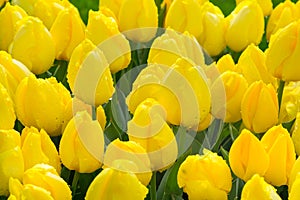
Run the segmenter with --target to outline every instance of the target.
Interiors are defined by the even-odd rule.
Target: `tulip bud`
[[[61,178],[53,167],[49,165],[45,164],[38,164],[33,167],[25,171],[23,177],[23,183],[24,185],[28,184],[35,185],[35,186],[43,188],[50,192],[53,199],[62,199],[71,200],[72,198],[70,189],[67,183]]]
[[[265,149],[269,156],[270,160],[269,168],[266,172],[265,177],[266,181],[275,186],[287,185],[291,170],[295,161],[296,157],[295,151],[292,139],[290,137],[289,132],[280,125],[277,126],[275,126],[268,130],[262,138],[261,141]]]
[[[0,27],[6,27],[0,29],[0,49],[3,50],[8,51],[9,46],[13,39],[15,32],[17,22],[26,16],[27,16],[26,12],[20,7],[16,5],[14,6],[10,5],[9,1],[1,11],[0,14]]]
[[[119,171],[111,168],[106,168],[98,174],[89,187],[87,191],[85,199],[87,200],[102,199],[128,199],[141,200],[145,199],[146,195],[147,195],[148,191],[147,187],[140,183],[137,177],[132,173]],[[116,192],[106,192],[108,191],[118,191]]]
[[[165,113],[164,109],[158,102],[153,99],[148,98],[140,104],[135,111],[132,120],[128,122],[128,130],[129,140],[139,143],[147,152],[151,162],[151,168],[153,171],[158,170],[163,170],[167,168],[174,163],[177,157],[177,146],[176,139],[171,129],[165,121]]]
[[[288,184],[289,193],[290,191],[291,193],[291,190],[296,190],[294,189],[300,186],[297,186],[293,189],[293,186],[295,182],[299,182],[299,177],[298,179],[299,175],[298,175],[300,172],[300,159],[299,156],[293,165],[290,173]],[[296,183],[296,185],[298,184],[300,183]]]
[[[208,199],[223,199],[227,200],[227,194],[231,189],[232,184],[231,181],[232,181],[230,169],[223,158],[212,152],[208,150],[204,149],[203,152],[204,155],[192,155],[188,156],[184,162],[180,166],[178,172],[177,178],[178,186],[183,189],[184,192],[188,194],[190,200],[195,199],[203,200]],[[211,173],[212,170],[215,173]]]
[[[58,155],[58,153],[54,144],[47,133],[43,130],[39,131],[36,128],[32,127],[25,127],[22,131],[21,137],[22,143],[22,151],[24,159],[25,169],[25,170],[30,168],[37,164],[41,163],[48,164],[54,167],[59,174],[60,174],[61,166],[60,159]]]
[[[69,92],[62,84],[57,82],[55,78],[53,77],[46,79],[37,79],[34,75],[30,75],[22,80],[17,89],[15,97],[16,110],[17,116],[23,125],[28,126],[28,127],[33,126],[39,129],[44,129],[50,136],[54,136],[61,135],[61,130],[64,118],[65,107],[71,98]]]
[[[293,181],[289,195],[289,200],[298,200],[299,198],[300,182],[300,172],[298,172],[296,177],[295,181]]]
[[[272,199],[273,200],[281,200],[281,197],[276,193],[276,189],[271,185],[266,182],[265,181],[263,177],[261,177],[257,174],[255,174],[251,179],[247,181],[243,188],[241,196],[241,200],[251,200],[255,199],[266,200]]]
[[[33,11],[32,15],[37,17],[40,18],[48,29],[49,30],[50,30],[59,12],[63,10],[64,8],[62,1],[58,0],[46,0],[48,1],[42,0],[37,0],[34,5],[33,7]]]
[[[227,54],[223,56],[217,61],[216,66],[220,73],[223,73],[227,71],[236,71],[236,66],[232,57],[231,54]]]
[[[237,69],[236,70],[242,74],[246,79],[249,84],[251,84],[256,81],[262,80],[265,84],[271,83],[275,88],[277,85],[277,81],[269,72],[266,66],[266,57],[264,53],[258,48],[260,47],[253,45],[255,44],[250,44],[242,53],[239,58],[237,65]]]
[[[74,49],[80,42],[84,40],[85,36],[85,26],[83,22],[80,17],[79,13],[76,7],[66,1],[63,1],[67,4],[63,10],[59,12],[51,27],[50,32],[52,34],[56,51],[55,58],[61,60],[69,60]]]
[[[95,105],[97,106],[106,103],[110,99],[114,92],[113,82],[109,67],[105,57],[102,51],[95,46],[89,39],[85,39],[75,48],[72,54],[68,67],[67,79],[71,89],[76,97],[91,105]]]
[[[215,80],[215,81],[211,87],[211,91],[213,104],[215,106],[212,110],[212,114],[216,117],[222,119],[223,115],[223,107],[225,106],[217,102],[221,101],[220,100],[220,95],[224,95],[218,92],[218,88],[220,84],[222,84],[225,90],[226,98],[226,106],[225,104],[226,113],[224,121],[227,122],[236,122],[240,120],[241,118],[241,102],[244,95],[248,87],[248,84],[246,80],[242,75],[232,71],[227,71],[223,73]]]
[[[81,173],[89,173],[93,172],[101,167],[101,161],[103,160],[104,144],[104,139],[103,132],[100,125],[99,125],[98,121],[93,121],[90,115],[86,111],[82,111],[75,114],[75,116],[70,120],[65,129],[62,138],[60,142],[59,152],[61,157],[62,162],[67,168],[71,170],[75,170]]]
[[[43,24],[41,20],[35,17],[28,16],[19,21],[17,25],[17,31],[11,44],[9,48],[9,52],[11,53],[12,57],[24,63],[29,70],[36,74],[40,74],[45,72],[52,66],[55,56],[55,52],[53,40],[51,35],[47,29]]]
[[[264,31],[264,19],[263,12],[261,8],[256,1],[243,1],[237,5],[230,15],[226,17],[227,23],[227,30],[225,34],[225,39],[228,46],[233,50],[237,52],[241,51],[246,48],[249,44],[253,43],[258,46],[262,38]],[[252,28],[255,27],[255,29]]]
[[[255,173],[263,177],[269,166],[269,158],[267,153],[264,148],[263,144],[248,130],[244,129],[241,133],[236,139],[233,143],[230,149],[229,154],[229,158],[230,166],[235,175],[247,182]]]
[[[291,135],[294,144],[295,150],[297,155],[300,155],[300,112],[298,112],[296,116],[296,117],[292,131],[292,137]]]
[[[123,171],[134,173],[143,185],[147,186],[149,183],[151,179],[152,174],[150,166],[150,161],[146,151],[145,150],[142,146],[137,143],[133,141],[121,141],[117,139],[113,141],[107,146],[104,158],[104,163],[105,167],[108,167],[115,168],[118,170]],[[125,160],[130,162],[134,165],[134,169],[126,169],[123,165],[122,169],[120,169],[116,168],[118,166],[114,166],[116,162],[120,162],[121,160],[123,161]]]
[[[273,5],[272,0],[255,0],[259,5],[261,8],[263,12],[264,16],[268,16],[272,13],[273,9]],[[236,0],[236,4],[238,4],[243,1],[245,0]]]
[[[226,29],[225,28],[225,21],[224,16],[222,12],[219,7],[215,6],[210,2],[206,2],[208,3],[203,4],[201,8],[202,17],[200,22],[202,26],[202,34],[200,35],[198,40],[201,45],[207,52],[210,56],[215,56],[219,54],[224,50],[226,46],[224,34]]]
[[[102,50],[109,64],[112,73],[115,73],[127,67],[130,62],[131,58],[131,52],[129,43],[127,39],[119,32],[117,23],[114,18],[105,16],[101,11],[94,11],[90,10],[89,15],[88,22],[86,30],[86,38],[89,39]]]
[[[279,29],[283,28],[288,25],[294,21],[298,20],[300,16],[300,12],[296,5],[292,2],[289,0],[285,0],[287,1],[282,2],[274,8],[273,12],[271,14],[267,24],[266,31],[266,36],[268,40],[271,38],[271,35],[276,33]]]
[[[269,47],[266,51],[266,64],[269,71],[275,77],[285,81],[300,81],[300,74],[297,67],[298,59],[300,55],[300,51],[299,49],[300,45],[299,38],[298,34],[300,29],[300,21],[298,20],[277,31],[271,38],[269,45]]]
[[[120,8],[123,1],[124,0],[99,0],[99,9],[100,11],[102,7],[106,7],[112,11],[117,18],[119,15]]]
[[[188,0],[184,1],[180,0],[174,0],[170,6],[165,18],[165,25],[163,25],[167,28],[169,27],[173,29],[182,33],[186,31],[193,35],[194,35],[198,40],[203,31],[203,26],[199,25],[199,21],[202,17],[201,8],[200,3],[195,0]]]
[[[146,42],[150,40],[155,37],[156,31],[157,26],[158,28],[158,13],[156,5],[154,1],[144,0],[123,0],[120,7],[119,12],[118,18],[119,22],[119,28],[122,33],[131,40],[138,42]]]
[[[21,149],[20,148],[21,142],[20,138],[20,134],[16,131],[12,129],[10,130],[0,130],[0,185],[0,196],[4,195],[8,195],[9,182],[9,178],[12,177],[16,178],[21,180],[23,175],[24,169],[24,162]]]
[[[257,133],[261,133],[266,131],[273,126],[278,122],[278,101],[276,92],[274,88],[271,84],[266,85],[263,81],[256,81],[250,85],[243,97],[241,104],[241,113],[243,122],[246,128]]]
[[[1,112],[0,119],[0,129],[13,129],[15,122],[16,118],[13,101],[12,100],[6,88],[0,83],[0,114]]]
[[[33,12],[33,7],[35,3],[38,0],[13,0],[11,1],[13,5],[17,5],[19,6],[26,11],[26,14],[27,12],[30,16]]]

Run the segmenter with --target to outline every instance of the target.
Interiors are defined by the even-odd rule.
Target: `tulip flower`
[[[49,1],[41,0],[37,0],[34,5],[33,8],[32,15],[37,17],[40,18],[48,29],[49,30],[50,30],[59,12],[63,10],[64,8],[62,1],[58,0],[47,0]]]
[[[203,31],[203,27],[199,24],[199,19],[201,19],[202,18],[201,7],[198,1],[196,0],[188,0],[184,1],[180,0],[174,0],[170,6],[165,18],[165,22],[164,26],[167,28],[169,27],[173,29],[182,33],[186,31],[193,35],[194,35],[198,40],[201,35]]]
[[[233,50],[237,52],[244,50],[249,44],[253,43],[258,46],[262,38],[264,31],[264,19],[263,12],[261,8],[257,2],[253,1],[243,1],[239,3],[229,16],[226,17],[227,23],[227,30],[225,35],[225,39],[228,46]],[[255,29],[252,28],[255,27]]]
[[[261,133],[266,131],[273,126],[278,122],[278,101],[276,92],[274,88],[271,84],[266,85],[263,81],[256,81],[250,85],[245,94],[242,100],[241,107],[241,113],[243,122],[246,128],[257,133]]]
[[[22,184],[19,180],[14,178],[10,178],[9,181],[9,187],[10,195],[8,199],[9,200],[13,200],[32,199],[50,200],[54,200],[50,192],[45,189],[31,184],[27,184],[23,185]]]
[[[217,61],[216,66],[220,73],[222,73],[228,71],[236,71],[236,66],[232,57],[231,54],[227,54],[225,55],[224,55]]]
[[[266,64],[269,71],[275,77],[285,81],[300,81],[300,74],[297,67],[298,59],[300,55],[300,44],[298,40],[299,36],[298,35],[300,27],[300,21],[298,20],[277,31],[271,38],[269,45],[269,47],[266,51]]]
[[[127,67],[130,62],[131,58],[131,53],[129,42],[123,35],[119,32],[117,23],[114,18],[105,16],[101,11],[91,11],[90,9],[89,14],[88,22],[86,30],[86,38],[89,39],[102,50],[109,64],[112,73],[115,73]]]
[[[263,144],[249,131],[247,129],[243,129],[241,133],[233,143],[230,149],[229,154],[229,158],[230,166],[235,175],[247,182],[255,173],[263,177],[269,166],[269,158],[267,153],[264,148]]]
[[[291,135],[294,144],[295,150],[297,155],[300,155],[300,112],[298,112],[296,116],[296,117],[292,131],[292,137]]]
[[[121,5],[123,1],[124,0],[99,0],[99,11],[102,7],[106,7],[112,11],[117,18],[118,18]]]
[[[219,105],[220,98],[219,96],[224,94],[218,92],[219,87],[218,89],[219,84],[222,84],[225,90],[226,100],[226,106],[225,104],[226,113],[224,121],[227,122],[236,122],[240,120],[241,118],[241,102],[244,95],[248,87],[248,84],[246,80],[242,75],[232,71],[227,71],[223,73],[222,73],[215,81],[211,87],[212,101],[216,101],[216,102],[212,104],[216,106],[212,109],[212,111],[213,115],[222,119],[223,116],[222,109],[224,105]],[[217,107],[220,106],[220,108]]]
[[[253,45],[255,44],[250,44],[243,52],[239,58],[238,62],[236,66],[236,70],[244,76],[249,84],[249,85],[256,81],[262,80],[262,81],[267,84],[271,83],[275,88],[277,85],[277,81],[269,72],[266,66],[266,57],[264,53],[258,48],[260,47]]]
[[[24,185],[29,184],[42,188],[50,192],[53,199],[63,199],[70,200],[72,199],[71,192],[71,191],[67,183],[61,178],[53,167],[49,165],[45,164],[38,164],[33,167],[25,171],[23,177],[23,183]]]
[[[261,141],[265,149],[269,156],[270,160],[269,168],[264,176],[267,182],[275,186],[285,185],[288,184],[288,180],[294,163],[296,159],[296,156],[293,142],[290,136],[288,131],[281,126],[283,125],[275,126],[268,130],[262,138]]]
[[[125,171],[135,173],[135,174],[142,184],[146,186],[148,185],[150,181],[152,176],[152,172],[150,166],[150,161],[146,151],[142,146],[135,142],[131,141],[121,141],[118,139],[116,139],[113,141],[107,146],[104,158],[104,163],[105,167],[115,168],[116,169],[121,171]],[[123,162],[125,160],[131,162],[134,167],[126,169],[123,164],[120,169],[116,168],[116,163],[119,164],[117,163],[121,161]]]
[[[24,159],[25,170],[26,170],[32,167],[36,164],[42,163],[52,165],[56,170],[60,175],[61,166],[60,159],[58,153],[54,144],[47,133],[43,130],[43,129],[39,131],[35,128],[33,127],[25,127],[22,131],[21,137],[22,143],[21,147]]]
[[[147,62],[153,64],[160,64],[170,66],[175,63],[178,58],[182,58],[188,59],[200,66],[204,66],[204,56],[201,48],[194,36],[186,32],[182,34],[168,27],[165,32],[160,36],[156,38],[153,42],[150,49]]]
[[[55,58],[61,60],[69,60],[74,49],[78,45],[84,40],[85,36],[85,26],[83,22],[80,17],[79,13],[76,7],[66,1],[64,1],[65,8],[59,12],[52,25],[50,32],[53,37],[56,52],[55,53]]]
[[[67,168],[71,170],[75,170],[81,173],[89,173],[93,172],[101,167],[101,163],[103,159],[104,145],[104,139],[103,132],[100,125],[97,121],[93,121],[90,115],[86,111],[82,111],[75,114],[75,116],[70,120],[65,129],[62,138],[60,142],[59,151],[62,162]]]
[[[263,177],[261,177],[257,174],[254,174],[251,179],[247,181],[243,188],[241,196],[241,200],[251,200],[255,199],[266,200],[271,200],[269,199],[276,200],[281,200],[281,197],[276,193],[276,189],[271,185],[266,182],[265,181]]]
[[[53,77],[46,79],[39,79],[34,76],[35,75],[31,75],[23,79],[20,83],[18,87],[15,95],[15,99],[16,113],[18,118],[22,124],[29,127],[33,126],[39,129],[44,129],[50,136],[54,136],[61,135],[61,130],[64,118],[65,107],[71,98],[69,92],[62,84],[57,82],[55,78]]]
[[[53,40],[51,34],[43,24],[41,20],[35,17],[29,16],[19,21],[17,25],[16,32],[14,36],[13,40],[9,48],[9,53],[11,53],[12,57],[24,63],[29,70],[36,74],[40,74],[46,72],[52,65],[55,57],[55,49]]]
[[[177,178],[178,186],[183,189],[184,192],[188,194],[190,200],[213,199],[227,199],[227,194],[231,189],[231,181],[232,181],[230,169],[223,158],[212,152],[208,150],[204,149],[203,152],[204,155],[192,155],[188,156],[184,162],[180,166],[178,172]]]
[[[279,121],[282,123],[286,123],[291,121],[295,119],[297,114],[300,110],[300,87],[300,82],[291,82],[284,86],[284,88],[283,93],[280,110],[279,117]]]
[[[263,11],[264,16],[268,16],[272,13],[273,9],[273,5],[272,0],[256,0],[256,1],[260,6]],[[236,4],[238,4],[243,1],[245,0],[236,0]]]
[[[271,14],[267,24],[266,31],[266,36],[269,41],[272,35],[276,33],[279,29],[283,28],[288,25],[294,21],[298,20],[300,16],[300,11],[297,7],[292,1],[288,0],[281,2],[280,4],[276,6]]]
[[[176,139],[171,129],[165,121],[165,112],[163,107],[158,102],[153,99],[148,98],[140,104],[135,111],[132,119],[128,123],[128,131],[129,141],[133,141],[140,144],[146,151],[150,159],[151,164],[151,168],[153,171],[158,170],[162,171],[167,168],[174,163],[177,157],[177,146]]]
[[[208,3],[203,4],[201,8],[202,18],[201,17],[202,33],[200,35],[198,40],[201,45],[207,52],[210,56],[215,56],[219,54],[224,50],[226,46],[224,34],[225,32],[225,21],[224,16],[222,12],[219,7],[216,6],[210,2],[206,2]]]
[[[291,187],[291,189],[289,195],[289,200],[295,200],[299,199],[299,195],[300,183],[300,174],[298,171],[296,178]]]
[[[1,0],[0,2],[0,6],[3,6],[6,1],[7,3],[7,0]]]
[[[142,200],[147,196],[148,190],[143,184],[141,184],[135,174],[127,172],[119,171],[112,168],[106,168],[97,175],[90,185],[87,191],[85,199],[88,200],[100,199],[111,200],[127,199]],[[112,192],[106,192],[110,190]]]
[[[118,17],[120,31],[129,39],[138,42],[146,42],[150,40],[154,37],[156,33],[156,29],[158,26],[158,13],[156,5],[154,1],[144,0],[123,0],[120,5]]]
[[[16,118],[13,101],[12,100],[6,88],[0,83],[0,114],[1,112],[0,119],[0,129],[13,129],[15,122]]]
[[[3,50],[8,51],[8,48],[10,44],[13,40],[13,35],[14,37],[17,22],[19,21],[26,16],[27,16],[26,12],[20,7],[16,5],[13,6],[8,2],[2,10],[1,9],[0,16],[0,27],[6,27],[1,29],[0,30],[0,49]]]
[[[297,181],[298,182],[299,182],[299,179],[298,181],[297,180],[298,178],[300,176],[298,175],[300,172],[300,161],[299,156],[293,165],[292,168],[290,172],[289,180],[288,185],[289,191],[290,193],[292,189],[295,182]],[[298,187],[297,185],[296,187]]]
[[[11,1],[13,5],[17,5],[23,8],[26,12],[27,13],[30,15],[33,13],[33,7],[34,5],[37,0],[13,0]]]
[[[20,134],[16,131],[12,129],[10,130],[0,130],[0,185],[0,196],[4,195],[8,195],[9,183],[9,178],[12,177],[16,178],[21,180],[23,175],[24,169],[24,162],[21,149],[20,146],[21,145]]]
[[[76,97],[91,105],[95,105],[98,106],[105,103],[110,99],[114,92],[113,82],[108,63],[102,51],[97,48],[90,40],[86,39],[75,48],[72,54],[68,67],[67,79],[71,89]]]

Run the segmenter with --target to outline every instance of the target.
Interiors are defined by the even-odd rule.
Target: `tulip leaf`
[[[78,8],[80,15],[84,23],[87,24],[88,18],[88,13],[90,9],[93,10],[98,10],[99,4],[99,0],[89,0],[85,1],[79,0],[70,0],[70,1],[74,6]]]
[[[9,198],[5,196],[0,196],[0,200],[7,200]]]
[[[228,199],[232,200],[236,200],[240,199],[242,190],[244,185],[244,184],[243,180],[240,179],[236,177],[232,182],[232,187],[230,193],[228,195]]]
[[[201,153],[203,149],[204,148],[211,150],[213,149],[220,137],[223,129],[223,121],[218,119],[215,119],[209,127],[206,132],[202,147],[200,150]]]
[[[229,15],[233,10],[235,8],[236,4],[235,0],[210,0],[210,2],[211,2],[215,5],[219,7],[225,16]]]

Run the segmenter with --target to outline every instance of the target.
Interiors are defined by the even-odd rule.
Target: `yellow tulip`
[[[102,50],[109,64],[110,69],[113,74],[127,67],[130,62],[131,58],[131,51],[129,41],[119,32],[117,23],[114,18],[105,16],[101,11],[94,11],[90,10],[89,15],[88,22],[86,30],[86,38],[89,39]]]
[[[142,184],[141,184],[135,174],[132,173],[119,171],[112,168],[106,168],[98,174],[89,187],[87,191],[85,199],[88,200],[100,199],[107,200],[117,200],[126,199],[143,200],[146,196],[149,190]],[[106,192],[110,190],[112,192]]]
[[[201,48],[194,36],[186,32],[182,34],[168,27],[165,32],[160,36],[155,39],[152,44],[150,49],[147,62],[153,64],[159,64],[167,66],[171,66],[175,63],[178,58],[182,58],[189,59],[196,64],[200,66],[204,66],[204,56]]]
[[[104,158],[104,163],[105,167],[107,167],[114,168],[118,170],[123,171],[134,173],[143,185],[147,186],[149,183],[151,179],[152,173],[150,166],[150,161],[146,151],[142,146],[135,142],[131,141],[121,141],[117,139],[113,141],[107,146]],[[133,168],[126,168],[124,164],[119,170],[116,165],[119,161],[123,162],[124,160],[127,161],[132,162]]]
[[[222,73],[228,71],[236,71],[236,66],[232,57],[231,54],[227,54],[225,55],[224,55],[217,61],[216,66],[220,73]]]
[[[218,103],[220,100],[220,92],[218,92],[219,88],[218,88],[220,84],[222,84],[225,90],[226,99],[226,103],[225,107],[226,111],[224,122],[236,122],[240,120],[241,118],[241,102],[244,95],[248,87],[248,84],[246,80],[242,75],[232,71],[227,71],[223,73],[215,80],[215,81],[211,87],[212,101],[216,101],[215,103],[211,103],[216,107],[212,109],[212,113],[215,117],[223,119],[223,113],[224,105]],[[221,95],[223,95],[222,92]]]
[[[31,184],[27,184],[23,185],[22,184],[18,179],[10,178],[9,181],[9,187],[10,195],[8,199],[9,200],[15,200],[30,199],[49,200],[54,200],[50,192],[45,189]]]
[[[299,199],[299,195],[300,183],[300,174],[298,171],[296,178],[291,187],[291,189],[289,195],[289,200],[295,200]]]
[[[46,0],[48,1],[42,0],[37,0],[34,5],[33,8],[32,15],[37,17],[40,18],[48,29],[49,30],[50,30],[59,12],[63,10],[64,8],[62,1],[58,0]]]
[[[247,182],[254,174],[258,174],[263,177],[269,166],[269,158],[267,153],[264,148],[263,144],[248,130],[244,129],[241,133],[233,143],[230,149],[229,154],[229,158],[230,166],[235,175]]]
[[[291,82],[286,85],[285,85],[283,93],[282,99],[279,116],[279,121],[282,123],[286,123],[291,121],[295,119],[297,114],[300,110],[300,87],[300,82]]]
[[[294,21],[298,20],[300,16],[300,11],[294,3],[289,0],[285,0],[285,1],[276,6],[271,14],[267,24],[266,31],[266,36],[269,41],[270,39],[272,34],[275,34],[279,29],[283,28],[288,25]]]
[[[9,0],[1,0],[0,3],[0,7],[4,5],[4,3],[5,3]]]
[[[68,67],[67,79],[71,89],[76,97],[91,105],[95,105],[97,106],[106,103],[112,96],[114,92],[113,82],[108,63],[102,51],[95,46],[89,39],[85,39],[75,48],[72,54]]]
[[[138,42],[146,42],[150,40],[155,37],[156,31],[157,26],[158,28],[158,13],[156,5],[154,1],[144,0],[122,0],[119,10],[118,18],[119,22],[119,28],[122,33],[131,40]]]
[[[24,162],[22,154],[21,147],[20,149],[21,143],[20,134],[16,131],[12,129],[10,130],[0,130],[0,185],[0,196],[3,195],[8,195],[9,183],[9,178],[12,177],[16,178],[21,180],[23,175],[24,169]]]
[[[266,85],[263,81],[256,81],[250,85],[245,94],[242,100],[241,107],[241,113],[243,122],[246,128],[257,133],[261,133],[266,131],[273,126],[278,122],[278,101],[276,91],[271,84]]]
[[[73,51],[77,45],[79,45],[81,41],[83,41],[85,37],[85,26],[83,22],[80,17],[79,13],[76,7],[74,7],[71,3],[67,3],[67,1],[63,1],[66,3],[62,5],[66,7],[61,11],[59,12],[52,25],[50,32],[52,34],[55,46],[56,53],[55,54],[56,59],[63,60],[69,60]]]
[[[291,170],[296,159],[296,156],[293,142],[290,136],[288,131],[280,125],[275,126],[268,130],[262,138],[261,141],[265,149],[269,156],[270,160],[269,168],[266,172],[265,177],[266,181],[276,186],[287,185]]]
[[[29,70],[36,74],[41,74],[47,71],[52,65],[54,61],[55,57],[55,51],[53,39],[50,33],[47,29],[43,24],[41,20],[35,17],[29,16],[25,17],[17,23],[16,33],[15,34],[12,42],[9,48],[9,53],[11,53],[12,57],[24,63]]]
[[[299,175],[298,175],[300,172],[300,161],[299,156],[293,165],[290,173],[289,179],[288,181],[288,185],[289,191],[290,193],[293,187],[293,185],[296,181],[299,182],[299,180],[297,181]]]
[[[226,45],[224,34],[226,29],[225,28],[225,21],[224,16],[222,12],[219,7],[216,6],[210,2],[206,2],[208,3],[203,4],[201,8],[202,17],[200,22],[202,27],[202,35],[201,33],[198,40],[206,52],[211,56],[215,56],[219,54],[225,49]]]
[[[199,24],[199,19],[201,19],[201,7],[198,1],[196,0],[184,0],[186,1],[178,0],[174,0],[170,6],[165,18],[165,22],[164,26],[167,28],[169,27],[173,29],[182,33],[186,31],[193,35],[194,35],[198,40],[203,31],[203,27]]]
[[[247,181],[243,188],[241,196],[241,200],[251,200],[255,199],[264,200],[271,200],[269,199],[276,200],[281,200],[281,197],[276,193],[276,189],[271,185],[266,182],[265,181],[263,177],[261,177],[257,174],[254,174],[251,179]]]
[[[63,199],[70,200],[72,199],[71,192],[71,191],[67,183],[61,178],[53,167],[49,165],[45,164],[38,164],[33,167],[25,171],[23,177],[23,183],[24,185],[29,184],[39,187],[43,188],[51,193],[51,196],[55,199]]]
[[[204,155],[192,155],[188,156],[184,162],[180,166],[178,172],[177,178],[178,186],[183,189],[184,192],[186,192],[191,200],[202,199],[223,199],[227,200],[227,194],[231,189],[232,184],[231,181],[232,181],[230,169],[223,158],[212,152],[208,150],[204,149],[203,152]]]
[[[0,26],[5,28],[0,29],[0,49],[3,50],[8,51],[9,46],[13,39],[15,32],[17,22],[26,16],[27,16],[26,12],[20,7],[16,5],[14,6],[10,5],[9,1],[1,11],[0,14]]]
[[[291,135],[294,144],[295,150],[297,155],[300,155],[300,112],[298,112],[296,116],[296,117],[292,131],[292,137]]]
[[[255,0],[260,6],[262,8],[264,16],[268,16],[272,13],[273,9],[273,5],[272,0]],[[243,1],[245,0],[236,0],[236,4],[238,4]]]
[[[249,84],[251,84],[256,81],[262,80],[265,84],[271,83],[275,88],[277,85],[277,81],[269,72],[266,66],[266,57],[264,53],[258,48],[260,47],[253,45],[255,44],[250,44],[243,52],[239,58],[238,62],[236,66],[236,70],[241,73],[245,77]]]
[[[71,98],[68,90],[60,83],[53,77],[46,79],[39,79],[34,76],[35,75],[31,75],[23,79],[20,83],[18,87],[15,95],[15,99],[16,113],[18,118],[22,124],[29,127],[33,126],[39,129],[44,129],[50,136],[54,136],[61,135],[61,130],[64,118],[65,107]]]
[[[283,28],[279,30],[272,36],[269,44],[269,48],[266,51],[266,64],[269,71],[275,77],[285,81],[300,81],[300,74],[297,67],[298,59],[300,55],[300,46],[298,33],[300,28],[300,20],[293,22]]]
[[[16,117],[14,108],[14,104],[9,94],[7,89],[0,83],[0,114],[1,112],[0,119],[0,129],[13,129],[15,123]]]
[[[100,11],[102,7],[106,7],[112,11],[117,18],[118,18],[121,5],[123,1],[124,0],[99,0],[99,9]]]
[[[47,164],[48,164],[54,167],[59,174],[60,174],[61,166],[60,159],[58,153],[54,144],[47,133],[42,129],[43,130],[38,131],[36,128],[32,127],[25,127],[22,131],[21,137],[22,143],[21,147],[24,159],[25,170],[26,170],[32,167],[36,164],[42,163]]]
[[[225,39],[228,46],[233,50],[237,52],[244,50],[249,44],[253,43],[258,46],[262,38],[264,31],[264,17],[263,12],[261,8],[256,1],[248,1],[243,1],[237,5],[230,15],[226,17],[227,23],[227,30],[225,35]],[[252,28],[255,27],[255,29]]]
[[[13,0],[11,1],[13,5],[17,5],[21,7],[22,7],[22,10],[23,8],[26,12],[27,13],[30,15],[33,13],[33,7],[35,3],[38,0]]]
[[[90,115],[86,111],[82,111],[75,114],[75,116],[70,120],[65,129],[60,143],[59,151],[62,162],[67,168],[71,170],[75,170],[81,173],[89,173],[93,172],[101,167],[103,158],[104,146],[104,137],[103,132],[100,125],[97,121],[93,121]]]
[[[151,170],[155,171],[158,170],[163,170],[167,168],[174,163],[177,157],[177,144],[176,139],[171,129],[165,121],[165,110],[158,102],[153,99],[148,98],[141,103],[137,108],[134,113],[133,119],[128,122],[128,130],[129,140],[140,144],[147,152],[151,162]]]

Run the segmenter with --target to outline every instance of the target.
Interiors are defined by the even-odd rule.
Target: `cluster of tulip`
[[[11,200],[32,199],[152,199],[231,199],[240,198],[245,200],[260,199],[300,199],[300,150],[300,74],[296,62],[300,55],[299,33],[300,29],[300,4],[287,0],[274,7],[271,0],[236,0],[236,6],[226,18],[221,9],[208,0],[103,0],[97,1],[98,11],[89,10],[86,25],[77,7],[67,0],[0,0],[0,94],[0,197]]]

